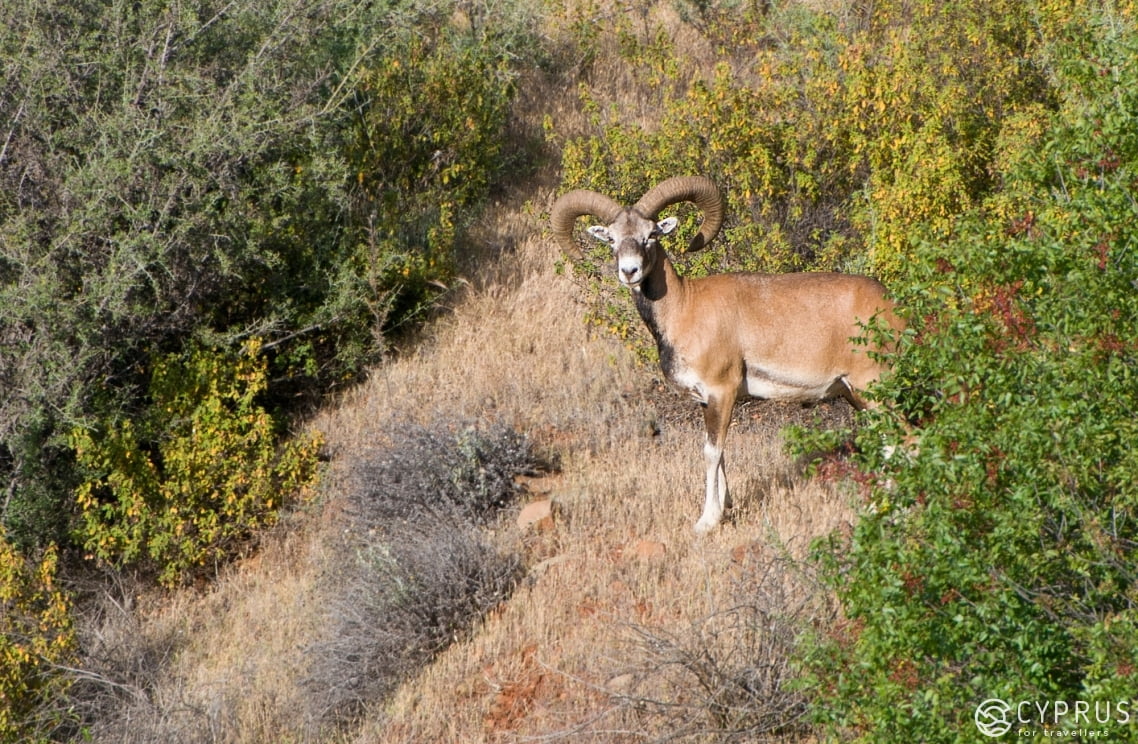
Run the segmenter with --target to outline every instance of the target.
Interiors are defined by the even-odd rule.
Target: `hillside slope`
[[[94,741],[266,742],[317,741],[385,742],[644,741],[671,736],[803,740],[801,699],[782,688],[789,644],[799,629],[829,622],[834,610],[798,564],[810,540],[850,521],[849,496],[837,487],[807,478],[783,452],[780,430],[785,424],[849,418],[844,402],[807,409],[759,403],[738,406],[726,453],[735,504],[734,518],[711,536],[697,539],[691,530],[703,502],[702,414],[696,405],[664,385],[658,370],[610,334],[593,332],[594,292],[562,265],[545,218],[560,186],[553,158],[486,211],[473,233],[467,280],[454,286],[447,309],[354,388],[308,423],[326,439],[329,462],[320,490],[207,585],[159,594],[125,582],[93,604],[82,626],[97,669],[110,681],[88,704],[101,709],[88,733]],[[328,597],[343,574],[335,563],[356,545],[346,497],[362,464],[412,426],[460,427],[504,425],[524,435],[556,467],[543,478],[524,479],[525,493],[485,532],[496,549],[522,559],[522,578],[513,594],[412,678],[345,727],[330,726],[312,682],[318,644],[329,621]],[[522,131],[541,131],[543,117],[554,115],[560,137],[589,126],[582,101],[549,94],[573,82],[538,76],[522,82],[515,116]],[[650,120],[658,106],[621,58],[618,39],[605,36],[587,75],[616,100]],[[702,43],[700,35],[666,6],[652,7],[685,48]],[[527,501],[552,501],[552,520],[521,528],[514,521]],[[616,301],[632,304],[623,289]]]
[[[833,735],[879,740],[972,741],[977,700],[1128,700],[1138,659],[1134,452],[1136,395],[1134,203],[1138,159],[1134,4],[1009,2],[1000,14],[965,3],[838,3],[823,17],[800,12],[805,3],[755,3],[753,11],[785,13],[742,49],[721,32],[724,64],[675,69],[670,49],[695,50],[701,32],[669,4],[569,4],[561,18],[581,44],[550,34],[553,65],[518,83],[516,146],[544,152],[464,237],[466,281],[456,281],[434,320],[307,425],[324,433],[329,459],[320,490],[212,581],[159,596],[116,574],[98,584],[81,625],[92,662],[78,671],[93,741],[233,742],[812,741],[823,736],[803,723],[807,702],[785,686],[789,648],[805,629],[811,718]],[[627,196],[680,170],[709,172],[724,185],[739,224],[685,269],[710,272],[726,266],[877,268],[912,319],[912,332],[882,391],[919,427],[921,440],[911,457],[884,457],[880,444],[900,435],[895,417],[860,417],[846,460],[830,460],[821,472],[851,476],[871,504],[853,519],[853,494],[802,471],[782,450],[782,424],[851,422],[844,404],[804,409],[751,403],[737,410],[726,453],[737,507],[732,520],[703,540],[691,535],[702,492],[700,413],[617,337],[644,332],[608,268],[586,279],[561,268],[545,223],[556,192],[579,185]],[[487,473],[506,487],[474,520],[454,519],[453,488],[478,472],[477,432],[502,432],[513,471]],[[437,632],[415,654],[384,660],[374,649],[394,650],[403,599]],[[410,488],[419,503],[387,523],[359,519],[360,496],[401,499]],[[453,584],[475,599],[461,623],[430,602]],[[800,560],[812,536],[834,537],[814,565],[819,583]],[[764,60],[736,91],[732,53]],[[706,32],[734,28],[733,10],[716,4]],[[526,502],[550,503],[550,517],[517,524]],[[400,568],[392,533],[424,560]],[[351,615],[372,590],[394,603]],[[359,646],[330,647],[340,627],[350,627]],[[441,464],[430,480],[414,477],[416,463]],[[504,568],[487,581],[473,555]],[[371,585],[359,582],[364,562],[382,569]],[[451,471],[450,449],[476,456]],[[798,441],[830,452],[832,436]],[[333,687],[360,694],[343,704]],[[1056,733],[1057,717],[1035,730]]]
[[[637,366],[626,348],[587,333],[571,279],[553,271],[556,256],[534,216],[512,262],[522,277],[513,288],[494,286],[464,301],[429,344],[379,373],[351,404],[331,414],[324,429],[337,432],[343,457],[402,421],[440,417],[505,420],[560,457],[561,472],[530,484],[532,499],[551,498],[555,508],[552,526],[523,529],[508,524],[501,538],[520,543],[530,569],[520,591],[481,625],[473,637],[455,644],[364,726],[358,742],[502,741],[563,734],[566,740],[620,740],[611,732],[635,725],[646,733],[731,725],[705,719],[706,696],[733,694],[715,687],[764,663],[780,664],[778,644],[787,638],[777,619],[818,611],[798,589],[781,561],[801,554],[808,541],[848,519],[845,496],[802,478],[780,450],[775,420],[808,412],[759,406],[743,409],[728,445],[738,507],[735,521],[708,539],[695,539],[691,529],[700,510],[702,433],[698,408],[658,383],[656,370]],[[741,709],[757,704],[792,706],[771,678],[768,699],[737,702]],[[743,657],[741,643],[752,649],[769,646],[770,656]],[[758,614],[769,614],[769,638],[759,628]],[[726,713],[748,721],[754,711]],[[711,658],[696,662],[703,646]]]
[[[514,741],[536,736],[576,741],[621,741],[631,725],[649,736],[687,726],[695,730],[782,726],[797,715],[797,701],[778,687],[784,648],[793,631],[786,622],[827,618],[829,611],[789,568],[810,539],[848,520],[847,496],[803,477],[782,453],[776,426],[787,419],[842,413],[837,404],[810,411],[757,405],[741,408],[727,449],[737,505],[735,520],[708,538],[696,539],[690,530],[699,512],[702,475],[698,409],[661,385],[656,370],[641,365],[619,342],[589,334],[573,279],[557,271],[555,249],[543,233],[541,210],[502,207],[495,222],[519,238],[515,249],[501,256],[503,278],[470,290],[415,348],[374,371],[370,380],[310,424],[327,436],[332,459],[325,487],[314,502],[281,525],[257,554],[228,570],[203,597],[189,590],[148,609],[108,613],[107,627],[163,654],[148,700],[132,700],[96,740],[114,740],[129,728],[132,741],[175,734],[188,741],[283,741],[319,737],[303,685],[312,660],[305,652],[319,632],[325,559],[344,531],[339,493],[357,461],[404,426],[439,421],[509,424],[560,461],[560,471],[529,482],[526,500],[552,499],[553,523],[521,529],[513,521],[522,504],[510,507],[492,540],[523,555],[526,576],[512,597],[400,689],[389,704],[378,704],[350,740],[364,742]]]

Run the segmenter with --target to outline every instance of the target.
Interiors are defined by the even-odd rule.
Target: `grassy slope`
[[[513,281],[471,292],[415,349],[374,372],[371,380],[312,423],[327,434],[334,457],[326,497],[267,537],[262,552],[229,570],[204,597],[188,592],[134,617],[130,630],[173,652],[152,701],[125,713],[135,732],[194,730],[208,719],[224,741],[276,741],[305,729],[297,683],[305,674],[301,649],[312,636],[319,609],[313,600],[324,546],[338,529],[336,484],[361,453],[407,419],[425,423],[439,417],[506,421],[562,457],[562,472],[531,485],[534,499],[548,493],[559,509],[552,531],[523,531],[508,523],[497,539],[523,549],[531,569],[525,585],[468,639],[456,644],[402,689],[386,710],[376,710],[354,739],[361,742],[493,742],[563,732],[571,740],[622,740],[618,735],[597,733],[626,727],[630,698],[669,699],[701,709],[695,694],[677,696],[661,659],[652,657],[641,633],[695,643],[706,620],[738,602],[744,590],[782,604],[769,610],[794,612],[802,596],[785,585],[777,560],[783,551],[799,556],[808,539],[848,520],[846,497],[802,477],[782,453],[775,424],[787,418],[809,418],[815,413],[758,404],[740,409],[727,453],[737,507],[736,520],[704,540],[691,534],[702,500],[699,412],[659,383],[655,370],[638,368],[630,352],[611,340],[588,336],[571,279],[554,271],[555,253],[538,217],[514,212],[528,234],[508,260]],[[644,715],[637,727],[672,726],[666,716]],[[719,653],[727,657],[741,640],[727,636]],[[660,434],[652,435],[650,421],[660,421]]]
[[[615,704],[608,694],[613,679],[628,685],[630,671],[643,661],[629,647],[631,622],[679,633],[738,600],[739,583],[755,578],[747,546],[760,546],[760,555],[782,546],[797,554],[810,538],[846,520],[845,498],[799,477],[781,452],[772,423],[779,413],[759,406],[742,410],[728,448],[738,510],[737,520],[708,539],[696,540],[690,530],[702,506],[701,434],[698,409],[684,400],[680,414],[668,415],[680,396],[658,385],[655,370],[638,369],[625,349],[606,339],[587,337],[570,280],[553,272],[555,255],[537,220],[515,259],[524,278],[514,290],[491,289],[466,301],[426,347],[378,374],[351,404],[330,415],[325,431],[335,431],[347,457],[355,443],[381,435],[384,421],[400,420],[407,412],[425,419],[450,413],[505,419],[563,456],[561,474],[531,488],[547,492],[560,509],[553,530],[541,533],[514,532],[504,538],[525,543],[532,579],[468,641],[456,645],[399,694],[386,715],[377,715],[358,741],[480,741],[572,731]],[[651,436],[649,421],[663,419],[661,435]],[[637,548],[663,550],[662,555],[637,556]],[[614,721],[600,720],[595,728],[609,729]]]
[[[187,591],[151,605],[109,604],[95,634],[126,635],[163,658],[144,686],[154,690],[148,700],[131,700],[95,739],[253,742],[303,740],[310,735],[299,681],[306,675],[303,649],[320,621],[317,593],[325,547],[339,530],[337,489],[356,459],[393,427],[445,418],[504,422],[527,434],[562,461],[560,473],[532,484],[532,498],[551,497],[558,509],[552,530],[519,530],[509,521],[494,539],[523,551],[530,570],[523,586],[467,639],[457,642],[344,740],[363,742],[486,742],[544,739],[572,741],[643,741],[688,727],[730,725],[707,717],[706,681],[691,657],[706,649],[715,674],[731,676],[742,654],[765,653],[776,668],[782,661],[779,632],[765,637],[730,611],[747,598],[755,603],[745,612],[790,616],[799,621],[828,617],[830,610],[800,586],[784,559],[801,556],[809,540],[849,520],[846,495],[802,476],[782,452],[777,428],[788,421],[849,414],[842,403],[810,411],[759,403],[739,408],[726,460],[736,505],[735,520],[707,538],[697,540],[690,531],[702,507],[701,415],[696,407],[662,385],[657,370],[638,366],[632,354],[615,340],[590,334],[582,320],[585,308],[571,276],[555,271],[556,250],[544,231],[557,177],[546,171],[518,190],[531,198],[493,208],[480,230],[484,273],[414,347],[374,371],[370,380],[311,422],[327,436],[333,458],[324,495],[264,538],[260,552],[226,571],[205,593]],[[522,115],[535,123],[551,109],[571,131],[574,105],[538,85],[522,98]],[[593,75],[621,79],[618,63],[595,61]],[[807,732],[790,729],[788,740],[808,738]],[[631,105],[650,107],[643,91]]]

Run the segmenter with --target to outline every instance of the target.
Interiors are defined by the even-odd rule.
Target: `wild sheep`
[[[680,277],[658,241],[676,228],[677,218],[656,219],[666,206],[692,201],[703,213],[703,223],[687,250],[703,249],[717,234],[723,222],[724,201],[714,183],[703,176],[670,178],[650,190],[632,207],[626,208],[607,196],[586,189],[566,193],[555,202],[551,214],[552,229],[559,244],[570,253],[578,253],[572,234],[577,217],[593,215],[605,223],[587,228],[591,236],[612,246],[619,280],[632,291],[638,311],[657,343],[662,371],[672,384],[687,392],[704,407],[706,438],[703,452],[706,469],[705,507],[694,531],[703,535],[717,526],[730,503],[722,452],[734,405],[739,394],[764,399],[807,402],[842,396],[859,410],[868,406],[861,393],[885,371],[875,344],[859,348],[852,338],[865,334],[865,324],[879,319],[897,332],[905,328],[880,282],[865,276],[824,273],[761,274],[736,272],[693,279]]]

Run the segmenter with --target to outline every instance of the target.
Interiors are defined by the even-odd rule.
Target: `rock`
[[[517,525],[521,530],[532,529],[539,531],[546,531],[552,529],[554,524],[552,500],[547,498],[531,502],[522,508],[516,520]]]

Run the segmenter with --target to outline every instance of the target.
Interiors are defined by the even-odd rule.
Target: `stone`
[[[534,501],[524,506],[521,510],[516,521],[518,527],[523,530],[532,529],[539,531],[546,531],[552,529],[554,524],[552,500],[547,498]]]

